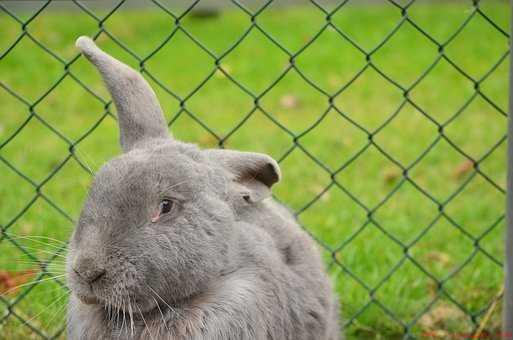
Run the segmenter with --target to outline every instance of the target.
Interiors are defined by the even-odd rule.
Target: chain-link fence
[[[87,1],[70,1],[73,13],[50,9],[59,2],[35,1],[35,8],[18,11],[11,1],[0,1],[0,60],[1,80],[0,161],[2,177],[0,187],[0,338],[55,338],[63,336],[66,293],[63,271],[65,241],[78,214],[89,180],[100,163],[117,153],[113,107],[97,76],[73,47],[74,38],[86,34],[94,37],[104,49],[140,70],[156,90],[176,137],[203,145],[268,152],[280,162],[285,178],[275,191],[277,198],[292,207],[305,227],[320,244],[342,305],[345,332],[356,337],[463,336],[499,333],[503,254],[507,86],[509,46],[508,3],[483,1],[432,2],[387,0],[362,4],[355,1],[324,2],[311,0],[295,7],[273,8],[279,1],[250,2],[227,1],[219,8],[200,8],[197,1],[178,6],[155,0],[135,12],[122,11],[125,1],[116,2],[111,8],[91,8]]]

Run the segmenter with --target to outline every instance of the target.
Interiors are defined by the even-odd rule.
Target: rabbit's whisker
[[[3,292],[1,295],[6,295],[15,290],[25,286],[39,284],[39,283],[51,280],[54,280],[58,278],[66,276],[66,274],[63,274],[59,275],[53,276],[46,278],[33,281],[18,285],[9,289],[8,290]]]
[[[125,305],[125,301],[123,298],[122,305],[122,311],[123,309],[122,316],[122,321],[120,330],[120,334],[124,332],[123,331],[125,326],[126,318]]]
[[[118,295],[117,294],[115,302],[116,314],[116,328],[118,328],[119,327],[118,322],[119,324],[120,314],[120,296]]]
[[[106,302],[106,306],[108,314],[108,317],[109,321],[112,321],[113,317],[112,312],[113,308],[112,310],[112,303],[110,297],[109,297]]]
[[[152,292],[154,294],[168,307],[170,311],[174,311],[174,308],[169,305],[153,288],[147,284],[146,285]]]
[[[124,288],[120,295],[119,304],[120,318],[121,324],[119,328],[120,330],[120,335],[123,331],[123,329],[125,322],[125,301],[124,296],[123,294],[125,293]]]
[[[119,309],[121,314],[120,316],[120,320],[122,316],[120,329],[122,333],[125,321],[125,299],[124,297],[126,293],[126,290],[123,286],[123,290],[121,293],[119,301],[120,306]]]
[[[53,276],[60,275],[58,276],[62,275],[65,276],[66,274],[66,272],[64,271],[53,271],[45,270],[43,271],[39,271],[34,273],[35,275],[42,274],[46,275],[51,274],[56,274]]]
[[[131,303],[130,296],[128,296],[128,308],[130,320],[130,324],[131,334],[133,337],[134,333],[134,325],[133,314],[132,307]]]
[[[39,275],[47,276],[49,275],[53,276],[58,275],[66,275],[66,271],[63,269],[56,268],[52,269],[44,268],[24,268],[20,270],[19,269],[9,270],[3,268],[8,276],[10,275],[18,277],[29,276],[31,276],[31,278],[37,277]]]
[[[49,272],[52,270],[57,270],[65,272],[65,263],[54,263],[52,262],[46,263],[43,261],[29,261],[25,260],[9,259],[9,265],[7,266],[4,265],[0,266],[3,270],[20,271],[34,271]]]
[[[35,270],[41,269],[41,271],[46,271],[55,269],[56,270],[65,270],[65,264],[63,261],[62,263],[46,262],[46,260],[27,260],[9,259],[8,265],[0,265],[1,268],[5,270],[13,270],[18,271],[25,270],[29,271],[30,270],[34,271]],[[30,267],[26,266],[21,268],[21,265],[29,265]]]
[[[28,263],[45,264],[49,265],[54,264],[65,264],[66,262],[67,261],[59,258],[50,259],[52,260],[46,259],[39,259],[37,258],[33,259],[25,257],[16,257],[14,258],[9,258],[9,262],[14,262],[12,261],[23,263],[23,262]]]
[[[152,334],[151,333],[150,328],[149,328],[147,323],[144,317],[142,312],[137,303],[135,303],[135,305],[138,310],[145,325],[145,329],[147,329],[149,335],[152,340],[154,339]]]
[[[112,300],[111,307],[112,319],[113,323],[115,323],[117,328],[117,322],[119,314],[119,309],[117,306],[117,302],[118,298],[116,297]]]
[[[63,241],[53,238],[45,236],[33,235],[19,235],[5,231],[1,233],[4,234],[8,236],[9,238],[14,239],[20,238],[31,239],[40,239],[52,241],[63,245],[67,245],[67,243]]]
[[[38,313],[27,320],[23,322],[28,323],[36,318],[42,314],[47,310],[60,301],[69,294],[65,293],[60,296],[55,300]]]
[[[67,259],[66,256],[61,254],[57,252],[53,252],[40,249],[23,245],[23,248],[36,251],[37,252],[39,252],[62,258],[62,259],[66,260]],[[59,249],[62,250],[64,250],[64,248]]]
[[[50,288],[46,288],[43,290],[34,290],[30,292],[31,296],[41,296],[42,294],[46,294],[46,295],[50,292],[54,292],[61,291],[62,289],[66,290],[62,293],[69,296],[69,290],[65,287],[59,286],[55,286]],[[0,293],[0,297],[2,294],[8,294],[5,292],[1,294]]]
[[[52,314],[50,319],[44,324],[46,329],[47,327],[51,325],[52,321],[54,320],[56,316],[61,315],[61,318],[64,313],[62,313],[65,308],[66,308],[67,304],[68,303],[62,303]],[[64,298],[65,297],[69,294],[64,294]],[[61,302],[63,302],[61,296]],[[63,301],[66,302],[66,300]]]
[[[165,327],[169,335],[171,333],[169,329],[163,313],[159,305],[159,304],[155,298],[155,297],[152,296],[152,298],[154,301],[158,309],[160,314]]]
[[[122,324],[122,320],[123,306],[123,301],[124,301],[122,296],[118,296],[118,302],[117,300],[118,306],[118,322]],[[117,327],[120,328],[120,327],[117,323]]]
[[[13,237],[10,239],[15,240],[29,240],[30,242],[34,242],[40,244],[50,247],[51,247],[60,251],[62,249],[64,249],[68,246],[65,244],[59,245],[59,246],[52,244],[28,237],[20,236],[16,236],[18,237]]]
[[[124,319],[126,317],[126,331],[127,335],[129,333],[130,321],[128,310],[130,309],[128,307],[130,303],[130,296],[128,293],[126,300],[125,298],[123,304],[124,306],[123,311],[124,315]],[[126,292],[126,289],[125,290]]]

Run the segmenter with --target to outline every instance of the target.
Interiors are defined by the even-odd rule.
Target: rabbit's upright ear
[[[275,160],[265,154],[227,150],[204,150],[208,158],[215,163],[222,166],[234,175],[235,181],[241,185],[240,193],[243,199],[250,203],[258,202],[270,196],[271,192],[270,188],[281,179],[281,175],[280,168]]]
[[[169,134],[167,126],[158,101],[155,94],[149,85],[139,73],[109,55],[97,47],[93,40],[84,36],[77,39],[76,45],[81,51],[84,56],[95,65],[101,74],[111,94],[118,112],[118,116],[120,132],[120,142],[122,147],[125,152],[129,151],[142,142],[156,138],[169,138]]]

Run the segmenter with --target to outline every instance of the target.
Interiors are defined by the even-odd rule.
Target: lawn
[[[140,70],[141,63],[163,106],[174,137],[206,147],[223,147],[268,153],[280,162],[284,180],[273,189],[276,197],[296,211],[302,224],[319,242],[340,299],[347,338],[401,338],[405,333],[443,336],[471,334],[483,323],[484,329],[496,333],[500,328],[500,303],[493,303],[501,293],[506,171],[506,112],[508,101],[508,38],[488,21],[508,32],[509,3],[484,1],[476,13],[469,0],[450,3],[419,1],[407,9],[407,19],[393,4],[362,5],[353,0],[329,17],[334,27],[325,27],[327,14],[315,6],[283,7],[271,5],[257,15],[256,24],[239,44],[235,44],[251,25],[251,17],[233,5],[211,19],[188,14],[179,20],[180,29],[162,47],[158,48],[176,27],[175,19],[156,6],[134,10],[121,8],[105,20],[97,43],[111,54]],[[4,55],[22,32],[21,25],[5,13],[0,14],[0,72],[0,226],[7,231],[0,236],[0,339],[38,338],[18,317],[23,318],[47,335],[59,334],[65,320],[66,289],[49,277],[56,275],[63,284],[64,251],[55,256],[70,234],[92,178],[88,171],[95,172],[105,161],[120,152],[113,106],[97,72],[77,53],[73,42],[79,35],[96,35],[99,23],[82,11],[62,11],[50,5],[25,27],[31,36],[65,62],[60,62],[26,36]],[[41,277],[38,261],[20,250],[19,245],[42,261],[54,258]],[[22,21],[30,17],[29,12],[16,12]],[[208,53],[191,40],[191,35],[207,49]],[[131,50],[124,51],[109,35]],[[93,12],[101,18],[108,12],[103,10]],[[17,302],[9,314],[7,303]],[[38,278],[44,280],[35,286],[29,283]],[[470,17],[466,27],[458,29]]]

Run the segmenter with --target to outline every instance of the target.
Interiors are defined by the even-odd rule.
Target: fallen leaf
[[[24,284],[30,281],[38,271],[33,269],[28,270],[18,271],[0,271],[0,295],[8,294],[13,295],[19,290],[19,286]]]
[[[400,169],[394,168],[389,168],[384,170],[383,178],[386,183],[389,184],[393,182],[398,179],[401,175],[401,173]]]
[[[467,159],[459,164],[454,171],[453,176],[455,177],[453,178],[459,179],[461,178],[468,173],[474,168],[474,164],[473,161]]]
[[[281,97],[280,102],[281,107],[282,107],[286,109],[290,109],[297,108],[299,105],[299,101],[297,97],[293,95],[289,94]]]
[[[464,318],[465,316],[462,311],[455,306],[449,304],[443,303],[445,304],[440,304],[433,308],[427,313],[424,314],[419,320],[419,325],[425,330],[432,330],[439,331],[443,329],[448,322],[458,320]]]
[[[437,283],[433,281],[429,281],[427,284],[427,288],[429,296],[433,298],[435,298],[437,295],[438,297],[439,289],[438,285]]]
[[[451,261],[451,256],[446,253],[436,251],[432,251],[427,253],[424,256],[426,260],[439,263],[444,266],[450,265]]]
[[[421,333],[422,338],[437,339],[446,339],[450,337],[450,335],[447,331],[438,329],[440,330],[435,330],[425,331]]]

